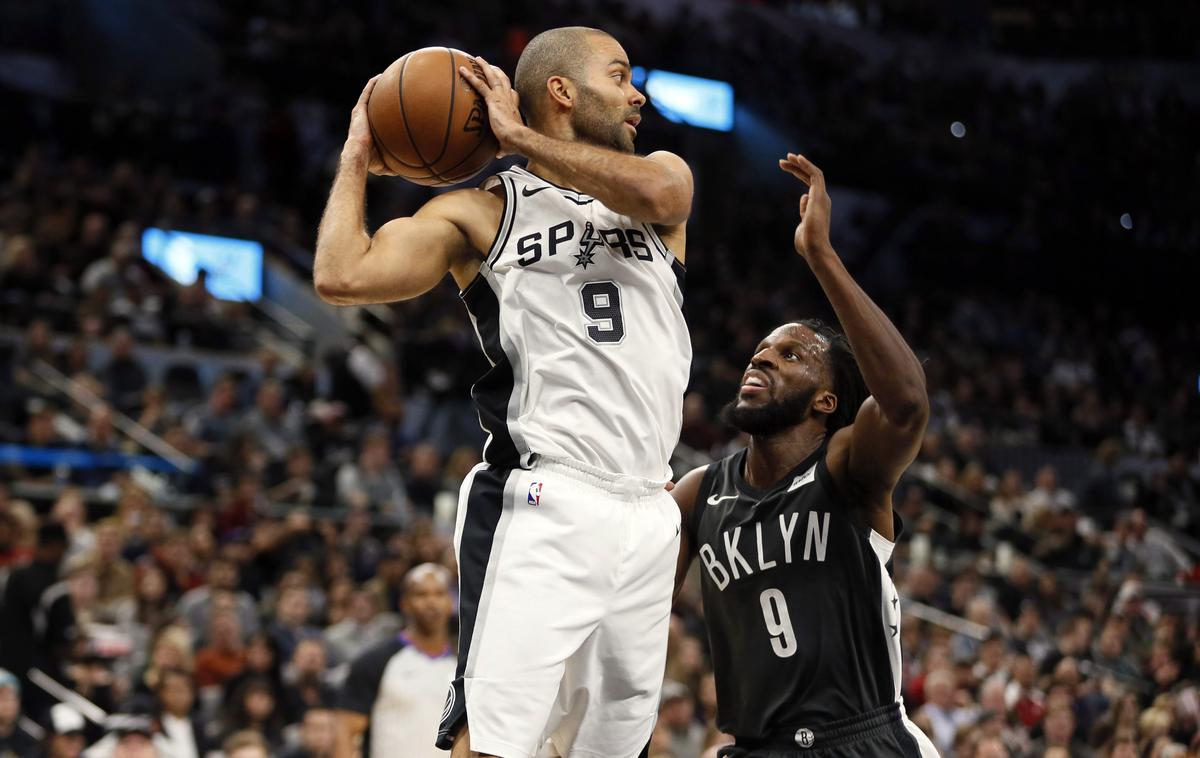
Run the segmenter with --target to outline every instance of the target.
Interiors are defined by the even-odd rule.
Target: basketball
[[[429,186],[448,186],[467,180],[485,168],[495,156],[498,144],[490,129],[484,100],[458,72],[459,66],[469,66],[482,76],[479,65],[473,57],[459,50],[443,47],[428,47],[408,53],[391,64],[376,83],[368,102],[368,118],[375,144],[385,165],[401,177],[417,184]]]

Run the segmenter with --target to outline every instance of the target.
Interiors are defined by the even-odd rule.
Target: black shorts
[[[898,704],[894,703],[868,712],[827,724],[802,726],[778,730],[765,738],[757,739],[739,738],[734,746],[722,748],[718,753],[719,758],[926,758],[928,751],[923,752],[918,741],[909,730]]]

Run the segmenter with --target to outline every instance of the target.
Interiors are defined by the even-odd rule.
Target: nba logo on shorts
[[[543,483],[539,482],[532,482],[529,487],[527,501],[529,505],[537,506],[540,505],[540,496],[542,491]]]
[[[811,748],[815,741],[815,735],[809,728],[799,728],[795,735],[795,740],[798,746],[802,748]]]

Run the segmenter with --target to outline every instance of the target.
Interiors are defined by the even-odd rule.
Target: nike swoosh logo
[[[545,190],[550,189],[550,187],[541,187],[533,189],[526,187],[522,187],[522,194],[524,197],[528,197]]]
[[[723,496],[713,495],[707,499],[708,505],[716,505],[725,500],[732,499],[736,499],[740,497],[740,494],[736,494],[732,495]]]

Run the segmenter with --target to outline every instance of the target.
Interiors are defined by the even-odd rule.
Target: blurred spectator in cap
[[[195,689],[191,674],[181,669],[165,669],[160,672],[156,698],[156,711],[163,738],[169,749],[171,758],[199,758],[205,755],[208,748],[201,722],[194,713],[195,699]]]
[[[38,742],[21,727],[21,686],[16,676],[7,670],[0,668],[0,756],[14,755],[18,758],[32,758],[38,754]]]
[[[704,746],[705,729],[695,718],[694,706],[691,693],[685,684],[672,680],[667,680],[663,685],[659,713],[659,720],[668,730],[670,737],[669,755],[673,758],[690,758],[699,754]]]
[[[83,754],[84,758],[158,758],[165,754],[156,738],[153,721],[150,716],[138,713],[132,714],[112,714],[105,721],[106,735],[99,741],[86,749]]]
[[[46,738],[44,755],[48,758],[79,758],[86,744],[84,718],[78,711],[64,703],[59,703],[50,708],[50,728]]]
[[[411,564],[411,556],[398,545],[392,544],[386,549],[377,567],[376,575],[365,584],[364,589],[376,595],[383,609],[389,611],[399,608],[400,601],[404,593],[405,576]]]
[[[335,733],[335,713],[327,707],[310,708],[304,715],[300,731],[300,744],[282,752],[282,758],[330,758],[334,755]]]
[[[31,666],[44,663],[49,656],[35,632],[34,619],[43,593],[58,581],[59,566],[68,548],[67,535],[61,524],[47,522],[38,529],[34,558],[31,564],[12,570],[4,589],[4,623],[0,624],[0,665],[22,676]]]

